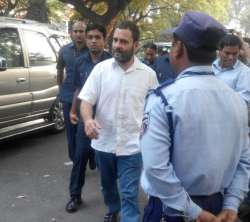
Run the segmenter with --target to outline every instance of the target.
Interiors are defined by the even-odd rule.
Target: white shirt
[[[139,145],[139,137],[141,124],[142,120],[145,97],[149,89],[154,88],[157,84],[157,79],[154,71],[134,57],[134,62],[125,72],[114,59],[109,59],[100,63],[95,66],[80,93],[79,98],[93,105],[96,105],[96,113],[95,118],[101,126],[101,128],[98,139],[92,140],[92,147],[97,150],[116,154],[117,156],[126,155],[131,155],[140,152]]]
[[[237,61],[232,67],[226,68],[222,68],[220,65],[220,59],[216,59],[218,60],[215,60],[212,66],[215,76],[222,80],[223,81],[233,89],[249,104],[250,104],[250,68],[238,60]]]

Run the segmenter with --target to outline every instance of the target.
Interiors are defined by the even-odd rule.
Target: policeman
[[[173,36],[173,44],[170,54],[170,62],[177,76],[176,80],[172,84],[166,83],[154,90],[148,97],[145,107],[141,138],[141,145],[144,168],[141,181],[143,189],[150,197],[144,213],[144,222],[158,222],[162,220],[173,222],[182,222],[187,219],[199,222],[234,222],[237,216],[237,210],[248,190],[250,162],[250,157],[247,116],[247,108],[245,102],[229,87],[215,77],[211,70],[211,64],[216,56],[217,43],[224,34],[224,27],[211,17],[203,13],[197,12],[187,12],[182,19],[178,27],[172,30]]]

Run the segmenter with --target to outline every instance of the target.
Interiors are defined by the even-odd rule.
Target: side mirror
[[[0,56],[0,71],[5,71],[7,68],[6,59]]]

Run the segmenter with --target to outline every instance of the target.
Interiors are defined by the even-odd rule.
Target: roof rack
[[[4,17],[1,16],[0,19],[1,21],[14,22],[18,22],[24,24],[36,24],[40,22],[38,22],[33,20],[23,19],[18,18]]]

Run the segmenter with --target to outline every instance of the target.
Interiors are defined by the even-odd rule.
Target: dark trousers
[[[71,103],[63,102],[62,101],[63,107],[63,111],[65,124],[67,137],[68,147],[68,154],[71,161],[73,161],[74,155],[75,155],[76,139],[76,133],[77,127],[70,122],[70,115]]]
[[[144,211],[143,222],[159,222],[164,221],[163,219],[168,222],[184,222],[184,218],[183,217],[171,216],[165,215],[162,211],[162,205],[161,200],[155,197],[150,197],[148,203],[145,208]],[[213,214],[216,215],[221,211],[223,202],[223,197],[221,193],[217,193],[209,196],[191,196],[191,199],[199,206],[204,210],[208,211]]]
[[[76,146],[75,153],[73,159],[73,165],[70,178],[70,188],[69,186],[71,198],[75,196],[80,197],[81,195],[82,187],[84,186],[85,180],[85,176],[86,166],[89,159],[90,158],[94,158],[94,151],[91,147],[90,144],[90,140],[86,135],[84,129],[84,125],[82,121],[78,121],[80,122],[77,124],[76,141]]]

